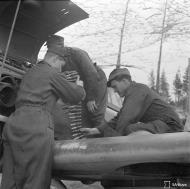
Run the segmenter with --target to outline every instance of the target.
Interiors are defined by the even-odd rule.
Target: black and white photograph
[[[0,0],[0,189],[190,189],[190,0],[38,0]]]

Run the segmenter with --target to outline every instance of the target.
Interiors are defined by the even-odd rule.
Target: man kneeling
[[[101,134],[105,137],[118,136],[123,136],[128,135],[134,132],[141,131],[145,131],[152,134],[161,133],[165,133],[178,132],[183,130],[183,127],[177,114],[168,103],[165,102],[156,92],[152,90],[147,86],[143,84],[134,82],[131,79],[130,71],[126,68],[117,68],[112,71],[109,77],[107,85],[109,87],[113,87],[114,91],[118,93],[120,97],[124,97],[123,106],[118,114],[113,119],[106,123],[102,124],[95,128],[85,128],[81,129],[87,136]]]

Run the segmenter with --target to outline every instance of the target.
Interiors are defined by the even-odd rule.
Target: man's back
[[[126,94],[126,99],[124,102],[124,106],[128,106],[129,102],[129,100],[135,102],[139,101],[140,111],[134,122],[140,122],[147,123],[156,120],[160,120],[166,123],[167,124],[173,123],[174,128],[170,128],[174,131],[181,131],[182,127],[181,122],[177,114],[171,106],[166,102],[162,99],[162,97],[145,85],[144,84],[132,82],[132,83]],[[134,111],[139,111],[139,107],[133,105]],[[131,120],[132,118],[135,115],[132,115]]]
[[[28,104],[32,103],[33,104],[45,105],[53,103],[52,101],[55,101],[55,95],[52,95],[51,77],[52,79],[54,72],[54,70],[47,64],[42,62],[40,63],[29,70],[24,77],[20,86],[20,88],[18,92],[18,95],[16,104],[28,103]]]
[[[102,69],[97,66],[97,65],[93,63],[88,54],[88,53],[81,49],[74,47],[65,47],[61,49],[63,50],[58,49],[64,54],[64,59],[66,63],[64,67],[62,67],[62,71],[65,72],[71,72],[76,71],[80,78],[83,82],[86,93],[86,97],[83,103],[83,114],[82,119],[83,125],[87,125],[85,126],[91,125],[91,127],[97,126],[103,122],[105,114],[107,101],[107,79],[105,74]],[[96,108],[94,112],[89,111],[87,104],[91,101],[94,101],[96,104]]]

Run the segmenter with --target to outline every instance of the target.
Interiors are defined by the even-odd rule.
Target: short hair
[[[130,81],[131,81],[131,76],[129,75],[119,75],[115,77],[112,81],[114,80],[119,81],[124,80],[122,79],[126,79]]]

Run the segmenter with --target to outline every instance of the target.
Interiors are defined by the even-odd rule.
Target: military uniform
[[[117,116],[109,122],[98,127],[99,130],[106,136],[116,136],[127,135],[133,132],[141,130],[145,130],[154,133],[178,132],[183,130],[183,127],[178,116],[171,107],[171,106],[161,99],[161,97],[155,92],[150,89],[145,85],[138,83],[132,82],[130,86],[127,90],[125,96],[124,103],[123,101],[123,106]]]
[[[59,51],[59,54],[62,54],[66,63],[66,64],[62,69],[63,73],[65,71],[75,71],[79,74],[80,78],[84,83],[84,87],[86,92],[86,97],[84,101],[83,108],[83,125],[94,127],[104,122],[104,118],[106,109],[107,101],[107,80],[105,74],[101,68],[100,68],[95,64],[93,64],[90,58],[86,52],[78,48],[65,47],[61,49],[59,48],[58,48],[54,51]],[[86,102],[94,100],[96,101],[97,107],[96,111],[92,113],[87,110],[86,106]]]
[[[16,110],[9,118],[6,124],[3,135],[4,141],[3,171],[2,184],[2,189],[49,189],[50,185],[53,155],[54,133],[54,126],[51,115],[55,104],[58,98],[62,98],[63,102],[76,103],[80,101],[84,96],[84,92],[83,88],[67,81],[64,75],[58,72],[45,62],[41,62],[29,70],[25,75],[21,83],[16,103]]]

